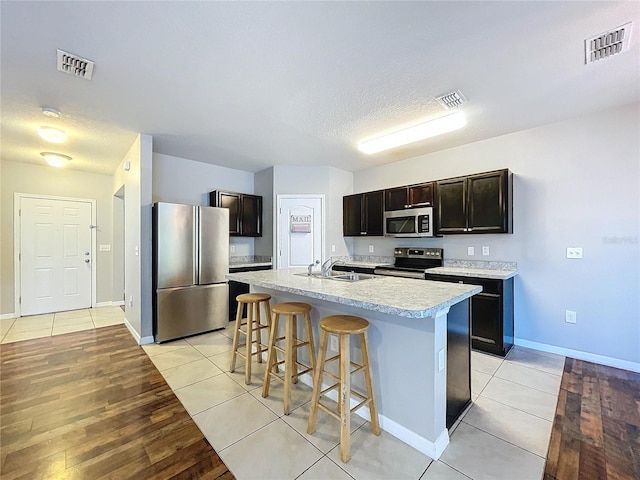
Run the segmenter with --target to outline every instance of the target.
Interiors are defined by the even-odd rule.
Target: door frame
[[[97,260],[96,251],[97,231],[96,218],[96,199],[88,199],[46,195],[19,193],[15,192],[14,195],[14,292],[14,314],[17,318],[21,316],[21,272],[20,263],[21,235],[20,214],[21,202],[23,198],[32,198],[50,200],[89,202],[91,206],[91,257],[93,262],[91,276],[91,307],[95,309],[96,303]]]
[[[321,202],[321,254],[321,262],[324,262],[325,258],[325,232],[326,228],[325,221],[326,217],[325,194],[276,194],[277,206],[275,227],[276,237],[276,269],[281,268],[281,253],[282,237],[280,229],[281,215],[281,204],[283,199],[293,199],[297,198],[304,199],[319,199]]]

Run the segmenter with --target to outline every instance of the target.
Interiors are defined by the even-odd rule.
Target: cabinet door
[[[462,177],[448,180],[439,181],[437,184],[438,206],[438,233],[464,233],[467,227],[466,178]]]
[[[362,222],[362,194],[343,196],[343,236],[359,236],[363,233]]]
[[[412,206],[412,207],[429,206],[433,205],[434,193],[433,182],[416,185],[408,187],[408,204]]]
[[[502,300],[500,295],[494,294],[479,293],[473,296],[471,304],[472,314],[472,343],[474,347],[497,354],[502,354],[503,347],[502,344],[503,337],[502,330]]]
[[[364,223],[364,231],[366,235],[373,236],[383,236],[383,225],[384,221],[383,216],[383,191],[364,193],[363,195],[364,199],[363,211]]]
[[[241,195],[236,193],[226,192],[217,192],[217,202],[216,206],[229,209],[229,235],[238,236],[241,234],[240,223]]]
[[[476,233],[504,233],[508,231],[508,221],[507,208],[508,204],[507,185],[507,171],[497,171],[468,177],[468,231]]]
[[[262,197],[253,195],[242,195],[241,214],[241,235],[246,236],[255,237],[262,236]]]
[[[387,211],[402,210],[407,208],[409,202],[408,195],[408,191],[407,187],[399,187],[397,188],[389,189],[384,191],[385,201],[385,205],[384,210]]]

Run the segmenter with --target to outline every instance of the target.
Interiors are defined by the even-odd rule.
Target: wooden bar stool
[[[271,332],[268,349],[267,369],[265,373],[262,396],[268,397],[271,379],[274,378],[284,382],[284,414],[288,415],[290,411],[291,383],[297,383],[299,376],[315,370],[315,356],[310,316],[311,305],[300,302],[286,302],[273,305],[272,310]],[[297,315],[303,315],[307,337],[307,341],[302,340],[297,337]],[[298,349],[307,345],[311,365],[308,366],[298,362]],[[286,323],[284,336],[278,337],[279,315],[284,315]],[[278,367],[284,363],[284,375],[279,374]],[[284,356],[284,360],[278,361],[277,352],[281,352]],[[284,341],[284,349],[276,344]],[[297,369],[302,366],[302,370]]]
[[[251,361],[253,355],[257,356],[258,363],[262,363],[262,352],[267,351],[267,346],[262,343],[262,339],[261,330],[270,328],[271,316],[270,302],[271,296],[267,294],[257,293],[240,294],[236,298],[238,305],[233,342],[233,349],[230,366],[230,372],[234,372],[236,363],[236,356],[239,355],[245,359],[245,384],[251,384]],[[259,307],[262,303],[267,324],[262,324],[261,321]],[[245,335],[245,344],[239,344],[239,335]],[[246,305],[247,316],[243,319],[243,312]],[[240,352],[239,349],[244,346],[246,348],[244,353]],[[245,330],[241,330],[242,325],[246,327]],[[256,348],[252,352],[254,343]]]
[[[368,404],[370,413],[372,430],[375,435],[380,435],[381,431],[379,425],[371,378],[371,371],[366,333],[369,327],[369,322],[361,317],[349,315],[332,315],[320,319],[321,338],[319,355],[315,375],[307,433],[311,434],[315,432],[318,407],[340,421],[340,452],[341,460],[346,463],[350,460],[350,413]],[[350,361],[350,335],[360,335],[363,365]],[[366,396],[351,389],[351,374],[364,371],[366,390]],[[320,402],[320,396],[336,388],[338,392],[338,412],[333,410]],[[329,334],[336,334],[339,338],[339,354],[325,360]],[[339,375],[336,376],[324,370],[325,363],[339,359]],[[321,391],[323,375],[327,375],[338,381],[335,384]],[[362,401],[352,409],[350,409],[351,394],[357,397]]]

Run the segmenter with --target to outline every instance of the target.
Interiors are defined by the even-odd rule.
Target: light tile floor
[[[311,388],[301,383],[295,386],[292,397],[292,413],[283,416],[282,384],[272,383],[269,398],[262,398],[261,392],[264,364],[252,363],[252,384],[245,385],[243,360],[239,357],[234,374],[229,372],[233,328],[233,322],[227,329],[160,345],[151,345],[143,347],[217,452],[238,479],[420,479],[424,480],[541,479],[543,472],[565,357],[515,346],[506,359],[472,351],[472,397],[474,402],[451,435],[450,444],[437,462],[385,432],[379,438],[372,434],[368,423],[356,415],[352,415],[351,460],[346,465],[339,460],[339,424],[325,412],[319,412],[317,430],[312,436],[306,433]]]
[[[124,323],[124,312],[120,306],[110,306],[61,312],[48,314],[0,320],[0,343],[4,344],[22,340],[26,340],[80,331]]]
[[[356,415],[352,416],[351,461],[344,465],[339,458],[339,425],[327,413],[319,412],[316,434],[308,436],[306,429],[311,388],[301,383],[294,387],[291,415],[284,417],[282,409],[282,384],[272,383],[269,398],[262,398],[261,389],[264,364],[253,364],[251,385],[244,384],[244,368],[239,358],[234,374],[228,372],[231,352],[233,322],[227,329],[160,345],[147,345],[143,348],[214,448],[239,480],[252,479],[418,479],[422,480],[541,479],[543,472],[564,362],[564,357],[515,346],[505,359],[472,351],[472,405],[450,435],[450,444],[437,462],[385,432],[379,437],[372,435],[369,424]],[[0,321],[0,339],[4,343],[123,323],[124,315],[119,306],[92,309]]]

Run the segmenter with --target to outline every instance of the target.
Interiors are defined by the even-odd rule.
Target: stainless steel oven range
[[[428,269],[443,266],[443,248],[428,248],[420,247],[416,248],[410,247],[397,247],[394,249],[395,265],[385,265],[376,267],[374,273],[378,275],[382,275],[421,279],[425,279],[425,273]]]

